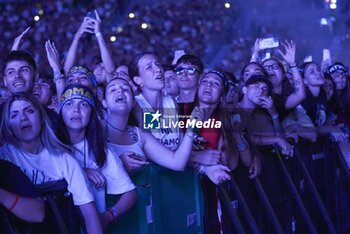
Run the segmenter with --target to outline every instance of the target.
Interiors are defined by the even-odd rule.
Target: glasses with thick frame
[[[186,73],[186,74],[191,75],[192,75],[197,72],[199,73],[199,69],[198,69],[194,67],[186,67],[188,68],[182,67],[179,67],[175,68],[175,73],[178,75]]]

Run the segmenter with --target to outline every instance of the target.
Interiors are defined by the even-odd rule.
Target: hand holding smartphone
[[[265,38],[261,40],[259,46],[260,50],[268,49],[272,48],[276,48],[279,47],[279,42],[277,38],[272,37],[270,38]]]

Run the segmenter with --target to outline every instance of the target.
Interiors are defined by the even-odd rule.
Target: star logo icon
[[[158,112],[160,111],[158,110],[156,110],[158,111],[153,114],[151,114],[153,118],[152,117],[151,123],[155,121],[155,120],[159,121],[159,116],[160,118],[162,114]]]

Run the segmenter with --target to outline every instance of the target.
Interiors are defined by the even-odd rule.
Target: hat
[[[61,110],[61,109],[66,102],[72,99],[81,99],[87,102],[91,107],[95,107],[93,92],[88,88],[84,86],[76,84],[71,84],[73,85],[68,85],[64,90],[61,97],[60,102],[59,110]]]
[[[246,86],[257,83],[262,82],[266,84],[268,86],[269,92],[270,93],[273,88],[273,84],[264,76],[262,75],[253,75],[245,82],[245,86]]]
[[[95,86],[97,85],[97,80],[93,73],[87,68],[83,66],[74,66],[69,70],[68,75],[68,76],[72,75],[76,73],[79,73],[87,75],[87,76],[91,81],[94,87]]]
[[[335,63],[329,67],[327,71],[329,75],[330,74],[334,72],[339,71],[339,70],[344,72],[348,72],[346,68],[342,63],[338,62]]]

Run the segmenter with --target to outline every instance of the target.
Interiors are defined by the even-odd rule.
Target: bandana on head
[[[336,63],[332,65],[328,68],[328,74],[332,74],[331,73],[341,70],[339,71],[347,72],[347,70],[345,66],[341,63]]]
[[[83,66],[73,66],[70,70],[68,74],[68,76],[72,75],[76,73],[79,73],[87,75],[87,76],[91,81],[94,87],[95,86],[97,85],[97,81],[96,78],[92,72],[87,68]]]
[[[60,101],[60,105],[59,110],[63,107],[66,102],[72,99],[81,99],[87,102],[92,107],[94,107],[95,106],[93,94],[91,90],[86,87],[81,85],[77,85],[73,84],[74,85],[68,85],[64,90],[61,97]]]

